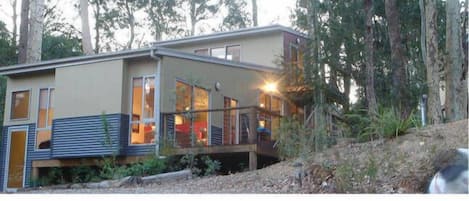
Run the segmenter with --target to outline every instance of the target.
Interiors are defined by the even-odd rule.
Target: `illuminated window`
[[[54,109],[54,88],[46,88],[44,89],[40,89],[39,96],[39,101],[38,116],[36,128],[36,149],[50,149],[51,137],[51,131]]]
[[[270,135],[271,139],[276,139],[280,125],[280,118],[282,114],[283,116],[283,101],[279,98],[275,96],[265,93],[260,93],[259,96],[259,107],[263,108],[264,109],[268,111],[264,112],[260,112],[259,117],[259,127],[263,129],[261,130],[267,131]]]
[[[179,146],[186,147],[192,146],[194,142],[203,145],[208,145],[208,112],[196,112],[192,113],[187,113],[179,114],[175,115],[176,142]],[[209,92],[202,88],[195,86],[190,85],[180,81],[176,81],[176,112],[208,110],[209,108]]]
[[[235,144],[237,143],[238,123],[238,110],[225,110],[224,113],[224,117],[223,138],[223,144]],[[238,107],[238,101],[234,99],[228,97],[224,97],[224,108],[234,108]]]
[[[145,76],[143,77],[134,78],[132,82],[132,104],[131,129],[130,144],[134,145],[139,144],[154,144],[155,135],[156,127],[154,116],[155,106],[154,108],[155,86],[155,78],[152,76]]]
[[[20,119],[27,119],[29,114],[29,103],[30,91],[15,91],[17,92],[12,92],[11,112],[10,118],[13,120]]]

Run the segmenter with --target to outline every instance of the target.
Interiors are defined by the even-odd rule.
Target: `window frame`
[[[51,150],[51,146],[47,149],[39,149],[38,146],[37,141],[38,135],[38,131],[50,131],[51,133],[51,143],[52,141],[52,123],[49,127],[47,124],[48,124],[50,101],[51,95],[50,93],[52,88],[55,92],[55,87],[43,87],[45,88],[39,88],[38,91],[37,111],[38,109],[37,117],[36,121],[35,134],[34,151],[49,151]],[[40,111],[40,100],[41,90],[45,90],[43,89],[47,89],[47,101],[46,106],[47,106],[45,123],[45,127],[43,128],[38,128],[38,123],[40,114],[39,109]]]
[[[242,46],[243,45],[234,43],[235,44],[226,44],[222,46],[219,46],[207,48],[201,48],[193,50],[195,55],[195,51],[200,50],[208,49],[208,56],[220,59],[223,59],[228,61],[237,62],[241,62],[242,60],[242,54],[241,48],[242,50]],[[228,60],[227,58],[228,48],[230,47],[234,47],[237,46],[239,47],[239,61],[232,60]],[[220,49],[223,48],[224,50],[224,56],[223,58],[215,57],[212,54],[212,50],[215,49]],[[203,55],[198,55],[201,56]]]
[[[10,101],[10,109],[9,120],[12,121],[23,121],[30,120],[31,112],[31,107],[32,97],[31,99],[32,93],[32,89],[30,88],[26,88],[28,89],[20,89],[14,90],[9,93],[11,94]],[[25,118],[15,118],[17,119],[12,118],[13,110],[13,105],[14,101],[13,97],[13,93],[17,93],[15,92],[28,92],[29,94],[28,102],[27,117]]]
[[[198,48],[200,49],[195,49],[193,53],[199,56],[211,56],[210,51],[211,51],[210,48]],[[198,54],[195,52],[199,51],[203,51],[201,50],[207,51],[207,55]]]
[[[191,96],[190,94],[191,100],[191,105],[190,107],[192,111],[194,108],[194,100],[195,92],[194,94],[195,89],[193,88],[197,87],[206,91],[207,91],[208,95],[208,109],[210,110],[212,107],[212,93],[211,89],[205,87],[197,84],[191,84],[187,81],[184,79],[177,77],[176,78],[174,82],[174,89],[177,90],[177,82],[180,82],[184,84],[189,86],[191,89]],[[207,140],[207,146],[209,146],[212,144],[211,139],[211,125],[212,121],[210,112],[207,112]],[[177,134],[175,130],[173,136],[174,140],[173,145],[177,147]],[[172,110],[176,112],[176,105],[177,101],[175,96],[174,106],[173,104],[174,110]],[[174,123],[174,127],[175,129],[176,124],[175,120]],[[190,120],[193,121],[193,120],[194,119]],[[193,123],[192,121],[191,124]]]
[[[130,91],[129,98],[130,96],[129,119],[129,128],[128,141],[127,145],[130,146],[143,146],[158,145],[157,141],[158,131],[159,127],[156,120],[158,114],[157,113],[157,107],[158,107],[156,99],[158,98],[157,94],[159,93],[157,86],[157,75],[153,74],[149,74],[151,75],[132,76],[130,80]],[[143,118],[139,121],[132,121],[133,111],[133,96],[134,90],[133,83],[134,79],[138,79],[139,78],[143,79],[142,80],[142,92],[143,92],[145,80],[147,78],[153,78],[154,80],[154,91],[155,89],[154,98],[154,117],[152,118]],[[155,139],[153,143],[134,144],[133,145],[131,141],[132,133],[132,124],[135,124],[133,123],[141,124],[154,123],[155,125],[155,134],[154,139]],[[141,109],[142,115],[144,112],[144,101],[145,93],[142,93],[141,105]]]
[[[235,133],[236,137],[235,138],[235,142],[231,142],[231,145],[235,145],[239,144],[240,140],[239,137],[240,139],[240,114],[239,110],[235,110],[236,114],[235,113],[236,119],[235,118],[236,123],[235,128]],[[223,96],[223,101],[225,104],[225,99],[229,99],[230,101],[230,108],[231,106],[232,101],[234,101],[236,102],[236,106],[234,107],[239,107],[239,100],[231,97],[225,96]],[[223,119],[222,134],[223,132],[222,139],[222,145],[225,145],[224,141],[225,135],[225,114],[223,114]],[[230,118],[230,126],[232,126],[231,122],[232,120],[231,118],[231,114],[229,114]],[[226,109],[225,106],[224,109]],[[231,109],[230,112],[232,111]],[[224,112],[226,112],[225,110]]]
[[[229,61],[236,62],[241,62],[241,45],[239,44],[228,44],[230,45],[225,45],[225,59]],[[237,46],[239,47],[239,61],[232,60],[228,60],[227,55],[228,57],[228,48],[230,47],[234,47]]]

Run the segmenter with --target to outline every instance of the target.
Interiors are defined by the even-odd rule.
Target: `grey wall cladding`
[[[128,122],[123,122],[123,114],[110,114],[108,115],[100,115],[83,117],[79,117],[56,119],[53,120],[52,155],[53,158],[62,158],[69,157],[67,158],[82,157],[95,157],[115,154],[119,154],[121,147],[120,140],[122,124],[128,124]],[[104,131],[103,116],[106,120],[108,122],[109,136],[112,146],[107,143],[108,140]]]
[[[211,126],[211,145],[222,145],[222,138],[223,132],[222,128],[220,128],[215,126]]]

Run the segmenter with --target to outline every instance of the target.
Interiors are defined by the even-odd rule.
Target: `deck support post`
[[[33,181],[37,181],[39,178],[39,168],[37,167],[32,167],[31,178]]]
[[[249,170],[252,171],[257,169],[257,156],[256,152],[251,152],[253,151],[249,152]]]

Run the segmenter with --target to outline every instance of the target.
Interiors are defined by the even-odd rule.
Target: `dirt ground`
[[[435,171],[432,165],[432,160],[438,152],[452,148],[468,148],[468,119],[456,122],[432,126],[421,129],[412,129],[407,134],[393,139],[376,141],[364,143],[351,143],[343,140],[333,147],[304,159],[287,160],[259,170],[227,175],[206,177],[174,182],[134,187],[97,189],[54,189],[49,187],[38,189],[26,189],[23,193],[387,193],[424,193],[427,185]]]

